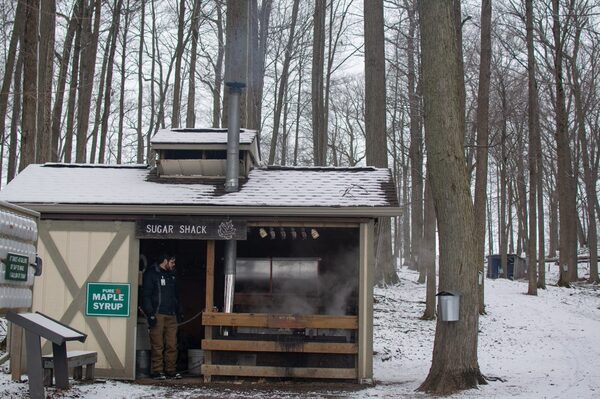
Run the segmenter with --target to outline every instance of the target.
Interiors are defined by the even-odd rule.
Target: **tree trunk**
[[[11,181],[16,176],[18,155],[17,147],[18,149],[18,129],[21,109],[22,83],[23,61],[23,52],[19,51],[16,64],[14,76],[14,84],[13,107],[11,120],[10,135],[9,153],[7,169],[7,183]]]
[[[322,166],[326,164],[327,141],[327,133],[325,130],[325,118],[324,89],[324,71],[325,57],[324,53],[325,45],[325,32],[326,0],[316,0],[313,21],[313,47],[311,88],[312,108],[313,148],[314,166]]]
[[[439,288],[444,291],[455,291],[460,293],[460,305],[459,320],[451,323],[437,319],[432,365],[428,375],[419,390],[434,394],[448,394],[460,390],[473,388],[486,382],[479,370],[477,355],[479,306],[477,280],[478,276],[477,241],[475,235],[474,209],[469,187],[463,146],[464,142],[464,132],[461,117],[465,109],[461,108],[460,89],[460,79],[458,75],[458,53],[456,34],[453,24],[452,3],[442,0],[432,0],[420,3],[421,11],[422,61],[425,113],[425,135],[431,190],[435,206],[439,229],[440,245]]]
[[[69,89],[69,96],[67,104],[67,108],[64,150],[64,163],[70,163],[72,159],[72,154],[74,130],[74,123],[76,108],[76,101],[78,81],[79,71],[79,65],[81,50],[82,20],[84,9],[84,0],[79,0],[77,4],[78,10],[76,17],[76,29],[74,43]]]
[[[436,222],[435,209],[428,178],[425,182],[424,224],[422,251],[422,261],[423,265],[426,270],[426,305],[424,313],[421,319],[426,320],[431,320],[435,319],[436,289]]]
[[[124,26],[122,40],[121,68],[120,71],[121,79],[120,84],[119,109],[117,139],[117,149],[116,164],[122,164],[123,135],[125,96],[126,73],[127,41],[130,19],[130,0],[127,0],[124,18]]]
[[[184,49],[184,39],[185,17],[185,0],[180,0],[179,5],[178,29],[177,38],[175,69],[173,92],[171,127],[176,128],[180,127],[180,110],[181,88],[181,67]]]
[[[138,53],[138,93],[137,116],[136,133],[137,131],[136,163],[141,164],[144,160],[144,141],[142,129],[143,101],[143,55],[144,47],[145,25],[145,0],[141,0],[140,5],[140,29]]]
[[[27,0],[24,21],[25,25],[21,50],[24,54],[23,63],[23,96],[22,119],[21,146],[21,155],[19,171],[21,171],[30,164],[35,162],[36,138],[36,115],[37,93],[38,39],[39,0]]]
[[[213,105],[212,126],[216,128],[221,126],[222,121],[221,118],[221,108],[223,76],[223,62],[225,51],[225,44],[223,24],[223,16],[220,2],[216,5],[217,15],[217,28],[218,46],[217,59],[214,68],[213,100]]]
[[[558,242],[559,242],[558,201],[557,189],[555,187],[551,192],[549,202],[550,210],[549,214],[550,218],[549,225],[549,235],[550,233],[549,241],[548,258],[554,258],[557,256]]]
[[[558,283],[559,286],[569,286],[569,283],[577,280],[577,268],[576,191],[568,132],[568,118],[565,103],[565,94],[563,84],[563,45],[561,36],[560,11],[559,0],[552,0],[554,51],[554,72],[556,96],[556,130],[555,134],[557,155],[558,159],[557,166],[557,185],[559,201],[559,226],[560,230],[559,239],[559,261],[561,273]]]
[[[483,265],[486,228],[486,210],[488,167],[489,121],[490,84],[491,68],[491,29],[492,7],[491,0],[483,0],[481,16],[481,45],[478,96],[477,101],[477,129],[476,169],[474,203],[476,230],[478,266],[479,273],[483,276],[484,270]],[[485,314],[484,290],[483,278],[482,283],[479,287],[479,314]]]
[[[82,15],[82,35],[81,40],[82,46],[79,85],[79,89],[77,119],[78,123],[77,130],[76,162],[83,163],[86,161],[87,145],[87,136],[90,112],[92,90],[94,79],[96,57],[100,22],[101,0],[90,0],[90,4],[87,4]],[[94,20],[93,32],[91,28],[92,6],[95,1]]]
[[[37,128],[36,153],[36,163],[45,163],[51,160],[53,152],[51,134],[52,110],[51,105],[52,97],[55,36],[56,0],[47,0],[40,3],[40,26],[39,39],[38,92]]]
[[[52,115],[51,144],[51,162],[58,162],[59,158],[59,144],[61,132],[61,128],[63,105],[66,88],[66,81],[73,43],[78,24],[79,12],[79,2],[74,4],[72,15],[68,23],[66,36],[60,61],[60,67],[54,105]]]
[[[19,57],[22,50],[23,42],[22,37],[25,19],[26,3],[20,0],[17,4],[15,12],[15,18],[4,69],[4,74],[0,91],[0,137],[5,138],[5,124],[8,105],[8,97],[10,92],[11,82],[14,77],[15,65],[15,61],[17,57],[17,46],[20,40],[21,42],[21,48],[19,51]],[[9,182],[14,176],[14,170],[12,175],[8,172]],[[17,101],[13,99],[13,104],[16,105]]]
[[[573,92],[575,101],[576,121],[578,140],[580,145],[583,170],[584,187],[587,199],[585,200],[588,214],[588,239],[590,274],[588,280],[591,283],[600,283],[600,279],[598,273],[598,249],[597,226],[597,219],[595,209],[595,204],[597,200],[596,186],[597,178],[597,173],[590,159],[590,155],[598,154],[598,149],[592,150],[588,145],[588,135],[586,131],[585,116],[588,110],[584,104],[583,95],[581,85],[581,79],[578,64],[578,55],[581,35],[583,28],[578,16],[575,17],[576,27],[574,38],[573,51],[571,67],[573,86]]]
[[[111,28],[104,48],[104,52],[102,58],[102,65],[99,79],[98,92],[95,102],[94,122],[91,135],[92,141],[89,161],[94,164],[96,157],[97,146],[98,140],[98,131],[99,131],[102,119],[102,108],[104,100],[106,79],[109,56],[112,47],[111,46],[113,36],[113,32]]]
[[[526,0],[526,32],[528,67],[528,119],[529,141],[528,149],[529,171],[529,200],[528,204],[529,208],[529,235],[527,252],[528,258],[528,266],[527,270],[529,283],[528,288],[528,295],[537,295],[537,289],[538,285],[536,272],[537,268],[536,256],[537,252],[537,199],[536,194],[538,166],[537,157],[537,137],[539,133],[537,130],[537,115],[538,111],[537,98],[537,87],[535,75],[535,60],[533,36],[533,4],[532,0]]]
[[[191,26],[190,28],[192,41],[191,43],[189,68],[188,94],[186,116],[186,127],[191,128],[195,127],[195,107],[196,85],[197,48],[199,32],[199,25],[201,4],[201,0],[195,0],[193,6]]]
[[[506,148],[507,134],[506,107],[507,109],[505,90],[502,82],[500,85],[500,93],[502,105],[501,138],[500,183],[500,205],[499,228],[500,239],[499,250],[501,258],[501,265],[502,273],[505,278],[508,278],[507,251],[508,244],[506,214],[507,216],[507,204],[510,197],[507,193],[508,178],[507,175],[507,150]]]
[[[407,41],[407,68],[409,108],[410,120],[410,145],[409,149],[411,184],[411,267],[419,271],[418,283],[425,283],[426,272],[425,267],[420,262],[423,233],[423,153],[421,121],[420,119],[422,114],[419,109],[419,98],[416,93],[415,52],[415,34],[417,26],[416,15],[416,2],[412,5],[407,4],[408,10],[409,27]]]
[[[366,165],[384,168],[388,167],[387,135],[386,126],[386,105],[385,65],[383,0],[369,0],[364,7],[365,65],[365,121],[366,143]],[[392,257],[391,230],[391,218],[380,218],[376,238],[376,249],[375,267],[380,270],[384,280],[377,281],[380,284],[394,284],[399,281]]]
[[[108,118],[110,113],[112,94],[112,81],[117,38],[120,28],[120,17],[123,1],[124,0],[115,0],[113,11],[112,25],[111,27],[112,33],[106,78],[106,91],[104,97],[104,104],[102,116],[100,136],[98,162],[102,164],[105,160],[105,154],[108,129]]]
[[[300,0],[294,0],[292,8],[292,14],[290,24],[290,30],[286,46],[285,51],[281,75],[277,95],[275,102],[276,106],[273,118],[273,130],[271,140],[268,162],[269,166],[274,164],[280,125],[281,115],[284,102],[287,103],[284,97],[287,90],[289,75],[289,69],[294,45],[295,35],[295,31],[297,20]]]

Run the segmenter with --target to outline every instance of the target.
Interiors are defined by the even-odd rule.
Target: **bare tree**
[[[444,291],[454,290],[460,293],[460,309],[458,321],[450,323],[437,319],[432,364],[429,374],[418,390],[438,394],[447,394],[459,390],[472,388],[485,382],[478,365],[477,354],[479,307],[477,281],[478,265],[473,202],[470,193],[463,146],[464,137],[460,114],[465,111],[461,107],[457,39],[453,24],[451,3],[443,0],[421,2],[421,27],[424,101],[425,109],[425,135],[432,195],[434,200],[439,228],[440,246],[440,289]]]
[[[475,193],[474,204],[475,214],[477,245],[477,254],[479,261],[479,273],[483,276],[483,266],[485,239],[487,187],[488,173],[489,120],[490,85],[491,67],[491,30],[492,8],[491,0],[483,0],[481,16],[481,45],[477,105],[477,139]],[[485,314],[484,292],[483,277],[479,293],[479,314]]]
[[[558,286],[569,286],[571,282],[577,280],[577,260],[576,249],[577,245],[576,214],[576,191],[568,132],[568,119],[565,102],[565,95],[563,81],[563,41],[560,17],[560,7],[559,0],[552,0],[554,52],[554,73],[556,96],[556,114],[555,118],[556,128],[556,149],[558,160],[557,184],[559,200],[559,212],[560,244],[559,260],[561,271]]]
[[[36,153],[36,163],[43,163],[50,161],[53,150],[51,136],[51,112],[54,54],[56,7],[56,1],[41,1],[40,18],[38,76],[37,128]]]
[[[312,89],[312,118],[314,166],[321,166],[326,164],[327,142],[327,137],[325,117],[324,86],[324,72],[325,56],[324,52],[325,48],[325,23],[327,0],[316,0],[315,5],[313,23],[313,42],[312,75],[311,79]]]
[[[178,8],[178,16],[177,45],[175,50],[176,54],[174,82],[173,91],[172,111],[171,122],[171,127],[175,128],[180,126],[180,109],[181,87],[181,68],[184,49],[185,45],[184,40],[185,18],[185,0],[180,0]]]
[[[136,130],[137,134],[136,158],[136,162],[140,164],[143,162],[144,156],[144,141],[142,129],[143,99],[143,53],[144,47],[145,25],[145,0],[140,0],[140,31],[139,36],[138,59],[138,93],[137,116]]]
[[[275,161],[275,156],[282,112],[283,104],[288,102],[284,97],[287,89],[290,71],[290,64],[293,54],[293,46],[295,38],[296,22],[297,24],[299,5],[299,0],[294,0],[292,8],[292,12],[290,24],[290,30],[286,46],[280,80],[276,99],[275,100],[276,107],[274,115],[273,129],[269,154],[268,163],[272,165]],[[285,123],[283,127],[285,130]]]
[[[21,49],[24,55],[23,62],[23,95],[22,118],[21,149],[21,156],[20,160],[19,171],[23,170],[28,165],[35,162],[36,118],[37,90],[38,43],[39,0],[27,0],[25,4],[24,19],[25,29],[24,27],[23,38]]]
[[[192,13],[192,17],[190,30],[192,42],[191,43],[189,67],[188,95],[186,115],[186,127],[195,127],[195,107],[196,85],[196,71],[197,61],[198,41],[200,20],[201,0],[194,0]]]

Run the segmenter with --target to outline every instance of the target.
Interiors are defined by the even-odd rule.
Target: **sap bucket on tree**
[[[438,298],[438,314],[442,322],[443,321],[458,321],[459,319],[460,298],[460,294],[454,291],[441,291],[436,295]]]

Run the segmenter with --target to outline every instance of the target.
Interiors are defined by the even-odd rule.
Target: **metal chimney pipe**
[[[226,82],[225,84],[229,90],[228,119],[227,156],[225,190],[227,192],[234,192],[238,191],[239,183],[238,184],[239,174],[239,146],[240,124],[240,98],[242,90],[246,85],[241,82]]]
[[[242,90],[246,85],[241,82],[227,82],[226,85],[229,90],[228,125],[227,152],[225,192],[237,192],[239,189],[239,146],[240,124],[240,98]],[[231,313],[233,310],[233,303],[235,287],[236,260],[237,250],[237,242],[233,239],[225,242],[225,268],[224,313]],[[229,336],[229,329],[223,329],[223,336]]]

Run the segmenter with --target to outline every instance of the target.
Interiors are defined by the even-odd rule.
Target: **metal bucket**
[[[136,378],[145,378],[149,377],[150,365],[150,350],[136,350]]]
[[[201,375],[201,366],[203,363],[204,356],[203,354],[203,350],[199,349],[188,349],[188,372],[190,375],[199,376]]]
[[[438,298],[439,310],[439,316],[442,321],[459,321],[459,312],[460,296],[458,293],[450,291],[442,291],[437,294]]]

